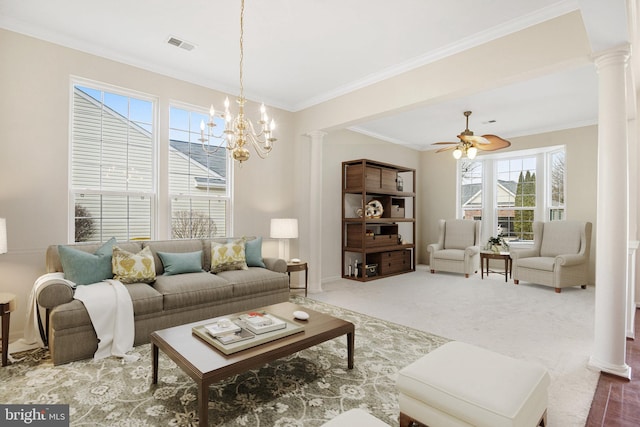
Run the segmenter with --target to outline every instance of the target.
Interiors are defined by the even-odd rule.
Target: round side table
[[[9,293],[4,293],[0,293],[0,312],[2,324],[2,366],[6,366],[8,363],[8,352],[10,317],[10,313],[16,309],[16,295]]]
[[[287,272],[289,276],[289,282],[291,281],[290,277],[292,272],[296,272],[303,271],[305,272],[305,282],[304,287],[292,287],[289,283],[289,289],[304,289],[305,293],[305,297],[307,296],[308,284],[308,265],[306,261],[295,262],[287,261]]]

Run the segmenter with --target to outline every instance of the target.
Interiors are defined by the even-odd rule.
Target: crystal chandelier
[[[243,46],[244,24],[244,0],[241,0],[240,27],[240,70],[239,74],[240,88],[240,93],[236,100],[238,107],[238,113],[234,118],[229,109],[229,100],[227,96],[224,103],[225,111],[220,115],[225,121],[224,129],[219,135],[215,134],[214,129],[216,125],[214,121],[215,111],[212,104],[209,112],[209,122],[205,124],[204,120],[200,123],[201,136],[200,140],[204,151],[209,154],[215,153],[223,144],[232,154],[233,159],[241,163],[249,159],[250,153],[246,146],[248,142],[252,145],[260,158],[265,159],[272,149],[276,139],[273,135],[275,124],[274,119],[270,121],[263,102],[260,109],[260,118],[257,123],[259,130],[255,128],[253,123],[245,117],[244,108],[246,101],[244,96],[243,73],[243,67],[244,51]],[[206,146],[216,145],[210,139],[224,139],[225,143],[217,145],[215,149],[210,149]]]

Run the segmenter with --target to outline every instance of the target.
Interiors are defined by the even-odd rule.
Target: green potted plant
[[[498,237],[493,237],[493,236],[488,239],[487,248],[488,250],[492,250],[494,252],[500,252],[502,246],[505,246],[505,243],[501,235],[496,236]]]

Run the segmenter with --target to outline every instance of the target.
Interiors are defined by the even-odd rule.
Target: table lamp
[[[275,218],[271,220],[270,237],[280,239],[279,246],[279,257],[289,261],[289,239],[294,238],[298,238],[298,220],[294,218]],[[296,259],[291,259],[292,262],[300,262]]]
[[[7,253],[8,249],[7,244],[7,240],[6,219],[4,218],[0,218],[0,254],[4,254]]]

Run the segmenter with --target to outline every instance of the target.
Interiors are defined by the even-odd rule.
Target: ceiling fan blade
[[[490,144],[490,141],[488,140],[482,136],[468,135],[461,134],[457,136],[462,140],[462,141],[474,144],[479,144],[477,145],[486,144]]]
[[[436,153],[438,153],[448,151],[455,150],[453,149],[457,148],[457,145],[452,145],[454,146],[444,147],[437,150],[436,149]]]
[[[454,144],[459,144],[459,142],[437,142],[432,144],[433,145],[437,145]]]
[[[493,151],[509,147],[512,144],[508,141],[495,135],[488,134],[481,137],[488,141],[488,144],[479,144],[476,146],[479,150],[486,151]]]

